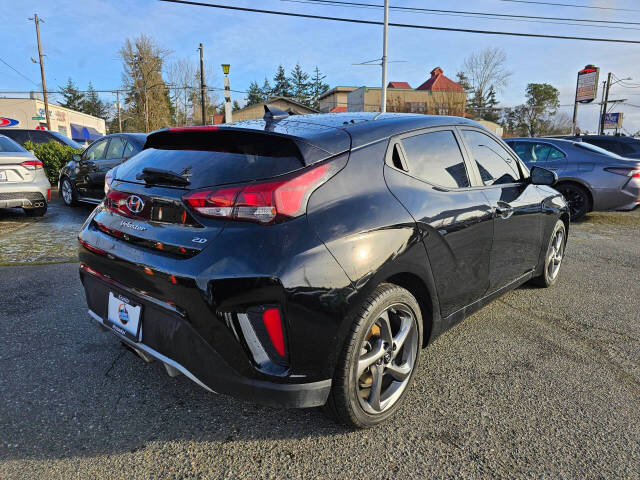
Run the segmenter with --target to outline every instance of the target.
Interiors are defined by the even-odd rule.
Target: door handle
[[[504,219],[506,219],[513,215],[514,210],[512,206],[509,204],[505,202],[501,202],[499,201],[495,209],[497,215],[498,215]]]

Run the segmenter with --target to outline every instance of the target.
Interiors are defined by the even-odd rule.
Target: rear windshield
[[[145,168],[153,168],[167,170],[187,178],[190,182],[189,189],[232,183],[239,183],[268,178],[284,174],[302,168],[303,164],[298,156],[278,156],[195,150],[172,150],[147,148],[119,167],[116,173],[117,179],[137,183],[145,183],[135,177]]]
[[[26,150],[14,141],[4,136],[0,136],[0,153],[11,152],[26,152]]]
[[[618,159],[623,159],[625,158],[610,151],[589,143],[583,142],[574,142],[574,146],[596,153]]]

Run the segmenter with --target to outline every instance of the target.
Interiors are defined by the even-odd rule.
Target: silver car
[[[513,149],[529,168],[539,166],[556,172],[559,182],[553,187],[561,192],[568,201],[572,220],[578,219],[590,211],[631,210],[640,204],[640,161],[625,158],[589,143],[560,139],[538,138],[508,138],[504,141]]]
[[[41,161],[18,144],[4,135],[0,135],[0,208],[17,207],[23,208],[26,214],[32,216],[41,216],[46,213],[48,202],[51,197],[51,186],[47,178]]]

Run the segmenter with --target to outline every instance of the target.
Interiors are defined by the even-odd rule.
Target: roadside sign
[[[45,117],[41,116],[35,116],[31,118],[33,119],[31,120],[45,120]]]
[[[623,113],[608,113],[604,115],[604,129],[619,129],[622,127]]]
[[[599,72],[599,68],[592,65],[587,65],[585,68],[578,72],[578,76],[575,102],[584,103],[590,103],[596,98],[598,85]]]

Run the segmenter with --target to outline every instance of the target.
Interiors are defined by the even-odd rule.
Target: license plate
[[[120,334],[134,341],[138,342],[141,335],[141,314],[142,306],[135,303],[125,296],[117,293],[109,292],[108,317],[104,323]]]
[[[7,181],[7,175],[5,171],[0,171],[0,182],[2,182]]]

